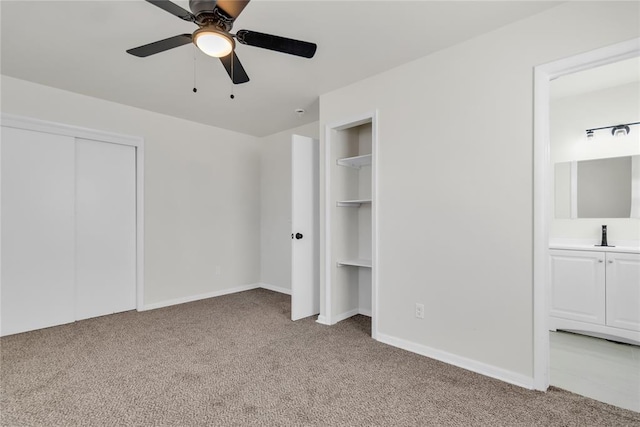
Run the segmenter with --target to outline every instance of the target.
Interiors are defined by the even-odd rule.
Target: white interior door
[[[7,335],[67,323],[74,322],[74,138],[26,130],[2,127],[0,151],[1,157],[1,335]]]
[[[136,200],[135,147],[101,142],[77,138],[76,143],[76,294],[77,320],[125,311],[134,309],[136,304]]]
[[[303,136],[293,135],[291,152],[292,156],[292,272],[291,280],[292,296],[292,321],[318,314],[320,310],[319,261],[319,145],[317,140]]]

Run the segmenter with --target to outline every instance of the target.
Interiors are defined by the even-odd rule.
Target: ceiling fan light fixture
[[[237,42],[246,45],[311,59],[317,50],[317,44],[249,30],[240,30],[233,34],[229,34],[235,21],[251,0],[189,0],[189,11],[169,0],[145,0],[149,3],[182,20],[196,24],[199,28],[193,33],[186,33],[133,48],[126,51],[130,55],[142,58],[192,43],[205,54],[219,59],[234,84],[242,84],[250,80],[240,61],[234,51]]]
[[[204,53],[213,57],[224,57],[228,55],[232,52],[234,46],[234,42],[232,38],[226,34],[216,29],[204,27],[197,30],[193,35],[193,43]]]

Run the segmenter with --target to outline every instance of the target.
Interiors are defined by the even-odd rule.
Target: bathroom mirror
[[[555,215],[556,219],[571,218],[640,218],[640,155],[630,156],[568,162],[555,164],[554,184],[555,188]]]

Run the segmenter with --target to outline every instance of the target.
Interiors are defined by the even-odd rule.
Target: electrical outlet
[[[416,303],[415,306],[415,317],[417,318],[424,319],[425,309],[424,304]]]

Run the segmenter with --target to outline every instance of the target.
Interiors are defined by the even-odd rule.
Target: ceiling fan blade
[[[238,58],[236,53],[233,50],[230,54],[224,57],[220,57],[221,61],[232,80],[234,84],[239,84],[248,82],[250,80]]]
[[[218,0],[215,6],[222,10],[226,15],[235,20],[240,14],[247,5],[250,0]]]
[[[303,57],[308,58],[312,58],[316,52],[317,44],[298,40],[246,30],[239,30],[236,34],[236,39],[243,44],[267,49]]]
[[[195,18],[192,13],[173,3],[167,0],[145,0],[148,2],[186,21],[195,22]]]
[[[146,57],[155,54],[181,46],[192,42],[192,34],[182,34],[177,36],[176,36],[127,50],[126,52],[137,57]]]

